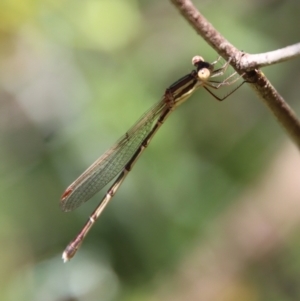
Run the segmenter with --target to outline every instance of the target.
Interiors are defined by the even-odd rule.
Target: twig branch
[[[219,33],[205,18],[196,8],[190,0],[171,0],[173,4],[177,7],[179,11],[182,15],[205,41],[223,57],[227,60],[230,58],[232,59],[231,63],[233,63],[232,67],[233,66],[240,61],[241,57],[244,53],[243,53],[236,48]]]
[[[289,58],[299,55],[299,44],[285,48],[288,53],[285,57],[282,55],[283,49],[280,50],[260,55],[252,55],[246,54],[240,51],[227,41],[199,12],[190,0],[171,0],[181,13],[193,27],[199,35],[205,39],[209,45],[215,49],[220,55],[226,59],[232,58],[230,64],[240,74],[242,74],[245,79],[255,91],[282,125],[295,143],[300,149],[300,122],[293,111],[260,70],[256,69],[259,66],[271,65],[267,62],[276,62],[283,61]],[[255,57],[260,60],[255,61]]]
[[[292,59],[296,57],[300,56],[300,43],[298,43],[293,45],[282,48],[277,50],[259,54],[245,54],[241,59],[240,64],[239,62],[240,68],[240,69],[247,70],[251,70],[271,65]]]
[[[296,115],[290,106],[286,103],[284,99],[272,85],[270,82],[262,72],[256,69],[256,76],[257,80],[256,80],[255,84],[251,84],[252,88],[255,90],[258,95],[271,111],[273,114],[285,129],[292,139],[298,146],[300,149],[300,122]]]

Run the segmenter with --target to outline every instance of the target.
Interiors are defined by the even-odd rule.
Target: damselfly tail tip
[[[64,263],[68,262],[70,259],[68,256],[66,251],[64,251],[62,255],[62,259]]]
[[[65,249],[62,255],[62,258],[64,262],[65,263],[71,259],[73,258],[76,253],[82,242],[82,239],[78,241],[76,239],[70,243]]]

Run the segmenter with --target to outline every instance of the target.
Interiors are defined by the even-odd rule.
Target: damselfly
[[[222,67],[215,70],[214,67],[220,58],[212,63],[205,62],[201,56],[195,56],[191,61],[196,68],[167,88],[161,100],[142,116],[126,134],[122,137],[66,189],[61,198],[60,204],[63,211],[71,211],[73,210],[88,200],[114,178],[118,176],[104,197],[91,215],[83,228],[72,242],[68,245],[63,253],[62,257],[65,262],[73,257],[83,241],[90,229],[119,188],[126,177],[155,134],[167,118],[174,110],[178,106],[188,99],[197,88],[203,87],[212,95],[217,99],[221,101],[238,89],[243,83],[240,84],[229,93],[225,97],[221,98],[214,94],[211,89],[218,89],[223,86],[228,86],[236,82],[241,76],[235,77],[236,71],[222,81],[217,81],[216,78],[223,76],[229,65],[229,61],[225,63]]]

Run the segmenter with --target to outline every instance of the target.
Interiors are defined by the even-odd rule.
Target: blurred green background
[[[69,263],[63,264],[60,257],[65,247],[81,228],[105,191],[100,192],[90,201],[72,213],[62,213],[59,207],[60,196],[68,185],[123,134],[146,110],[159,100],[167,86],[192,70],[191,58],[198,53],[211,62],[218,56],[193,30],[169,1],[76,0],[46,1],[1,0],[0,5],[0,189],[1,200],[0,221],[0,300],[66,300],[277,300],[300,300],[300,252],[299,226],[300,182],[300,164],[299,154],[282,129],[247,84],[221,104],[201,89],[173,114],[156,136],[86,239],[78,253]],[[210,22],[236,47],[250,53],[266,52],[299,42],[299,1],[266,0],[262,1],[208,1],[193,1]],[[300,111],[299,99],[300,59],[263,69],[278,90],[299,115]]]

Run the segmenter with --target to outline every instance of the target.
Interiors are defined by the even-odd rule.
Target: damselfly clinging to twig
[[[188,99],[197,88],[203,87],[212,95],[217,99],[221,101],[238,89],[243,83],[240,84],[224,97],[220,98],[213,93],[211,89],[218,89],[223,86],[228,86],[236,82],[240,77],[234,78],[236,71],[222,81],[218,81],[215,79],[225,74],[230,61],[226,62],[221,68],[214,70],[214,67],[220,58],[212,63],[205,62],[201,56],[196,56],[191,60],[196,69],[183,77],[167,88],[161,100],[142,116],[126,134],[122,137],[66,189],[61,198],[60,204],[63,211],[71,211],[73,210],[88,200],[114,178],[118,176],[104,197],[91,215],[83,228],[72,242],[68,245],[63,253],[62,257],[65,262],[73,257],[83,241],[90,229],[114,195],[139,157],[143,152],[150,142],[154,135],[174,109]]]

